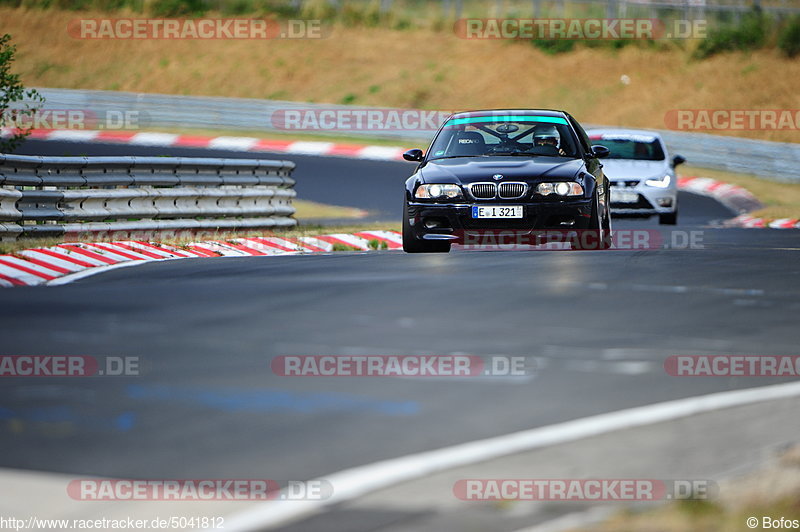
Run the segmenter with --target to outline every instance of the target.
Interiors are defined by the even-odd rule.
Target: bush
[[[771,20],[759,10],[755,10],[743,16],[739,24],[735,26],[726,26],[710,31],[708,35],[699,45],[694,54],[695,58],[704,59],[723,52],[739,50],[744,51],[762,48],[766,45]]]
[[[161,17],[198,16],[204,14],[208,8],[203,0],[156,0],[150,5],[152,16]]]
[[[589,40],[583,41],[584,45],[589,48],[619,50],[631,45],[642,46],[642,43],[646,43],[649,47],[654,42],[650,40],[645,41],[630,39],[601,39],[599,40]]]
[[[33,116],[41,107],[45,100],[35,89],[25,89],[18,74],[12,73],[11,66],[15,59],[16,46],[11,43],[11,35],[3,33],[0,37],[0,126],[16,127],[18,124],[17,119],[23,119],[23,123],[29,122],[29,117]],[[0,153],[11,153],[32,131],[30,127],[20,127],[8,137],[0,139]]]
[[[250,0],[231,0],[224,2],[221,6],[221,12],[223,16],[231,16],[249,14],[256,12],[256,8]]]
[[[790,20],[780,33],[778,40],[778,46],[783,52],[787,56],[791,58],[794,57],[800,53],[800,16],[796,16]]]

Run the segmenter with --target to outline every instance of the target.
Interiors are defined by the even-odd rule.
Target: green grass
[[[292,203],[296,210],[294,217],[301,221],[308,219],[357,219],[362,218],[368,215],[368,211],[352,207],[345,207],[325,204],[304,200],[295,199]]]

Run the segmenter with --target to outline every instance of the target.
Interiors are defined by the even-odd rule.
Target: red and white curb
[[[12,254],[0,255],[0,287],[47,285],[61,284],[115,267],[139,264],[151,261],[204,257],[263,256],[331,252],[336,248],[366,251],[374,248],[374,241],[389,251],[402,248],[402,236],[396,231],[365,231],[351,234],[334,234],[294,238],[271,236],[239,238],[198,242],[179,247],[166,244],[131,240],[125,241],[82,243],[65,243],[50,247],[27,249]]]
[[[405,149],[400,147],[363,145],[313,141],[272,140],[252,137],[241,137],[225,136],[215,137],[149,132],[82,130],[41,130],[31,131],[30,139],[69,142],[90,142],[124,144],[142,146],[218,149],[232,151],[286,153],[290,154],[343,157],[372,160],[401,161]],[[8,136],[14,131],[10,128],[1,128],[0,136]]]
[[[739,213],[745,213],[763,207],[757,198],[745,188],[713,179],[704,177],[682,177],[678,179],[678,188],[684,191],[711,197]]]
[[[724,222],[722,226],[729,227],[751,228],[800,229],[800,219],[791,219],[787,218],[774,220],[770,220],[751,216],[747,213],[762,207],[757,198],[745,188],[704,177],[683,177],[678,179],[678,188],[685,191],[711,197],[742,214]]]
[[[724,225],[727,227],[757,228],[790,229],[800,229],[800,219],[790,219],[788,218],[773,220],[772,221],[762,218],[753,217],[748,215],[741,215],[726,221]]]

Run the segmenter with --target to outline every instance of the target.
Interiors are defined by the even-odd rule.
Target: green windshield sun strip
[[[485,116],[461,118],[448,121],[445,125],[455,125],[476,123],[499,122],[532,122],[551,123],[567,125],[566,119],[558,117],[527,115],[509,115],[505,116]]]

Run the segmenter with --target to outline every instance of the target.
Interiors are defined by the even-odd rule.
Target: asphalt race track
[[[797,354],[800,254],[796,230],[715,229],[708,224],[732,215],[713,200],[681,193],[680,230],[702,231],[703,249],[638,251],[454,252],[448,255],[408,255],[398,251],[169,261],[119,269],[60,287],[15,288],[0,291],[0,355],[139,356],[141,376],[70,379],[8,379],[0,389],[0,419],[6,421],[0,435],[0,467],[132,478],[244,478],[307,479],[391,457],[639,405],[719,391],[775,383],[782,379],[677,378],[664,373],[663,359],[675,354]],[[276,376],[270,369],[271,358],[281,355],[454,354],[527,356],[537,375],[532,378],[309,378]],[[283,155],[297,162],[297,191],[301,198],[376,210],[385,219],[399,218],[403,180],[412,168],[409,164]],[[265,154],[29,141],[18,153],[46,155],[153,155],[261,157]],[[657,228],[655,221],[618,220],[614,228]]]

